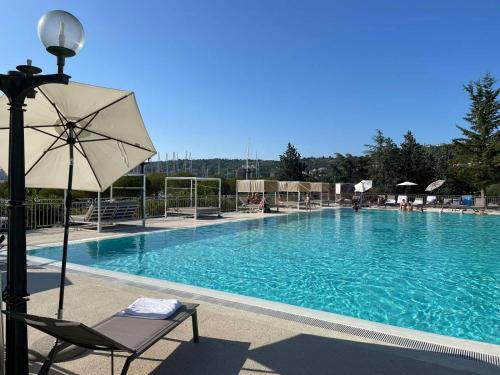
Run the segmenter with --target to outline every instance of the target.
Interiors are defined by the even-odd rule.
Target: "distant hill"
[[[157,172],[172,174],[183,172],[187,172],[199,177],[206,176],[219,176],[227,178],[243,178],[245,175],[246,163],[246,159],[229,159],[216,158],[212,159],[193,159],[192,161],[185,159],[181,159],[174,162],[170,159],[168,162],[162,161],[152,161],[146,164],[146,173],[149,174]],[[249,160],[249,173],[250,177],[254,178],[258,176],[263,177],[269,177],[273,176],[273,172],[276,172],[279,166],[279,160]],[[327,171],[331,166],[336,157],[307,157],[302,159],[307,167],[307,171],[313,174],[321,174]]]
[[[180,159],[175,162],[171,160],[167,162],[163,161],[152,161],[146,164],[146,174],[158,172],[172,174],[182,172],[187,172],[199,177],[206,176],[213,176],[217,175],[227,178],[235,178],[239,172],[245,174],[246,160],[242,159],[227,159],[218,158],[214,159],[192,159],[194,160]],[[265,177],[269,177],[272,171],[277,168],[279,162],[274,160],[249,160],[249,173],[254,177],[258,176]]]

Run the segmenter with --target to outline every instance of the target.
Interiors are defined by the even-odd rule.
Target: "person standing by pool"
[[[311,205],[310,196],[308,193],[305,198],[306,211],[307,210],[311,210]]]

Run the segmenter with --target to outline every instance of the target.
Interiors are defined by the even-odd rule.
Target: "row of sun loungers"
[[[423,197],[416,197],[411,204],[415,207],[421,207],[425,206],[430,207],[444,208],[459,209],[473,208],[472,209],[484,208],[484,198],[476,197],[473,201],[472,196],[464,196],[460,198],[445,198],[441,201],[438,200],[437,196],[429,196]],[[384,202],[384,205],[389,206],[399,206],[403,201],[408,203],[409,202],[407,195],[397,195],[397,200],[395,195],[388,195]]]
[[[180,216],[191,216],[197,218],[201,216],[216,215],[217,217],[221,217],[221,209],[218,207],[197,207],[196,209],[193,207],[169,207],[166,212],[168,214],[174,214]]]

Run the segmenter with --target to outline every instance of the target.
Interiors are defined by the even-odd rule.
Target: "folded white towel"
[[[158,299],[143,297],[139,298],[124,310],[120,312],[120,315],[138,317],[136,318],[159,319],[165,319],[172,315],[176,310],[183,305],[176,299]]]

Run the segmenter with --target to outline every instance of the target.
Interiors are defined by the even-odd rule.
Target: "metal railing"
[[[26,229],[34,229],[61,226],[64,224],[64,199],[31,199],[26,201]],[[165,212],[165,198],[161,197],[146,197],[146,218],[164,217]],[[77,199],[72,202],[71,213],[72,216],[84,216],[88,211],[91,205],[97,206],[97,198],[90,198],[86,199]],[[168,206],[172,208],[177,208],[194,207],[194,202],[190,198],[179,197],[177,198],[168,198]],[[0,199],[0,231],[5,231],[8,225],[7,212],[7,200]],[[221,212],[235,211],[235,196],[223,195],[221,198]],[[212,196],[203,196],[198,198],[198,207],[218,207],[218,195]],[[138,207],[133,218],[140,219],[141,217],[140,198],[126,197],[124,198],[114,198],[114,200],[122,200],[137,201]],[[101,198],[101,202],[110,200],[108,198]]]
[[[194,207],[194,198],[188,197],[168,197],[167,200],[167,207],[171,209],[176,209],[183,208]],[[197,197],[197,207],[218,207],[219,203],[219,199],[218,195],[208,195],[208,196]],[[235,211],[235,195],[221,195],[221,211],[226,212]],[[154,207],[151,211],[152,215],[148,214],[148,217],[154,217],[154,213],[162,213],[155,216],[163,216],[165,207],[165,198],[157,198],[160,202],[161,207],[159,208]]]
[[[59,226],[64,224],[64,199],[33,199],[26,201],[26,229],[34,229]],[[165,213],[165,197],[147,197],[146,202],[146,218],[153,218],[163,217]],[[89,198],[87,199],[77,199],[73,201],[71,211],[72,216],[85,215],[92,204],[97,208],[97,198]],[[194,207],[194,201],[189,197],[169,197],[167,203],[168,207],[174,209],[179,208]],[[236,197],[233,195],[223,195],[221,198],[221,212],[230,212],[235,211]],[[465,195],[436,195],[428,194],[437,197],[437,206],[453,202],[463,202]],[[218,196],[216,195],[198,197],[197,207],[218,207]],[[7,201],[0,198],[0,231],[5,231],[8,225],[7,214]],[[363,193],[363,202],[370,203],[377,203],[378,197],[382,196],[386,197],[391,196],[397,197],[398,194],[386,194]],[[500,197],[496,196],[486,196],[486,208],[495,209],[500,209]],[[399,194],[400,195],[406,195],[408,201],[412,202],[417,198],[424,198],[424,203],[428,195],[423,194]],[[470,196],[469,205],[474,206],[478,197]],[[136,219],[141,219],[140,203],[134,217]],[[128,197],[122,199],[131,200],[136,200],[139,204],[139,198]],[[274,202],[274,196],[265,197],[271,202]],[[101,198],[101,201],[106,201],[110,198]],[[116,198],[117,201],[122,198]]]

